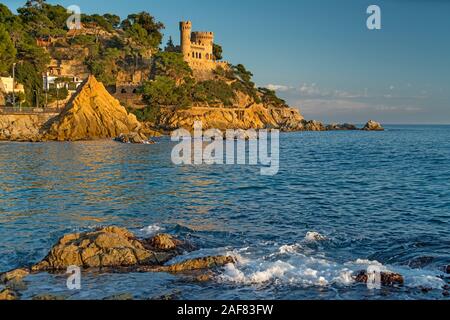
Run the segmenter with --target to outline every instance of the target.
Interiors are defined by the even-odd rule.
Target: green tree
[[[104,14],[103,16],[113,28],[117,29],[120,25],[121,21],[121,18],[119,16],[112,14],[106,13],[108,14]]]
[[[161,32],[164,28],[164,26],[161,22],[157,22],[153,16],[146,12],[141,12],[141,13],[129,15],[121,24],[123,30],[136,42],[147,47],[149,47],[157,51],[161,43],[163,36]]]
[[[7,74],[11,72],[12,65],[15,60],[17,52],[12,41],[11,42],[10,36],[3,24],[0,24],[0,58],[1,56],[0,63],[0,74]]]
[[[280,98],[276,95],[276,92],[267,88],[258,88],[258,90],[262,97],[262,102],[267,105],[272,105],[276,107],[283,107],[287,106],[286,101]]]
[[[255,84],[252,80],[253,75],[250,71],[246,69],[244,65],[240,64],[232,67],[236,81],[232,84],[233,90],[240,91],[252,97],[256,102],[260,102],[260,100]]]
[[[175,81],[171,78],[162,76],[158,76],[154,81],[145,82],[142,88],[142,93],[144,98],[149,105],[161,106],[176,105],[178,102],[178,98],[176,92],[176,85]]]
[[[235,93],[230,85],[228,85],[225,81],[219,80],[208,80],[196,84],[193,89],[192,97],[195,102],[206,102],[211,104],[220,103],[226,106],[231,106],[235,97]]]
[[[102,82],[107,86],[115,84],[117,75],[119,71],[117,64],[117,62],[121,54],[120,50],[115,48],[107,48],[101,50],[98,55],[93,55],[87,58],[85,62],[91,74],[93,74],[98,80]]]
[[[69,16],[69,14],[65,8],[59,5],[54,6],[45,3],[45,1],[28,1],[26,5],[18,9],[19,16],[26,28],[26,31],[36,37],[55,36],[65,35],[66,21]]]
[[[28,8],[32,7],[36,7],[40,8],[41,7],[45,4],[46,0],[27,0],[26,5],[25,3],[25,7],[29,7]]]
[[[31,106],[35,106],[38,99],[39,105],[42,106],[44,102],[43,95],[43,80],[41,74],[36,72],[36,69],[34,65],[28,61],[23,62],[18,64],[16,74],[18,82],[23,84],[25,88],[26,105]]]
[[[233,69],[235,73],[235,74],[242,82],[247,83],[251,83],[251,80],[253,76],[253,74],[245,68],[245,66],[241,64],[237,64],[239,65],[233,66]]]
[[[182,54],[173,52],[161,52],[155,55],[153,70],[155,76],[165,76],[169,77],[178,81],[183,79],[192,75],[192,71],[188,64],[184,60]]]
[[[0,3],[0,23],[6,23],[10,21],[14,16],[7,6],[4,6],[6,5]]]
[[[92,15],[82,15],[81,20],[83,23],[96,25],[97,26],[109,32],[113,32],[114,28],[110,21],[103,16],[102,16],[98,14],[94,14]]]
[[[172,37],[169,37],[169,39],[167,43],[165,48],[165,52],[177,52],[176,47],[173,42]]]
[[[222,60],[223,58],[223,49],[221,45],[213,43],[213,53],[215,60]]]

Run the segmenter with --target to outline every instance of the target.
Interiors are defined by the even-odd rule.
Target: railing
[[[4,115],[27,114],[44,114],[55,113],[59,113],[61,112],[63,108],[32,108],[16,107],[12,107],[0,106],[0,115]]]

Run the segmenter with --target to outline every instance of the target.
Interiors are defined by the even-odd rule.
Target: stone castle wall
[[[213,54],[214,36],[214,32],[192,32],[192,24],[189,20],[185,22],[180,22],[181,51],[185,60],[193,70],[195,74],[203,78],[213,71],[219,66],[225,69],[229,67],[229,63],[225,61],[216,61]]]

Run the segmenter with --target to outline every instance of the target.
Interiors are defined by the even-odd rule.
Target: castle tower
[[[197,45],[199,45],[203,47],[205,51],[204,54],[204,58],[208,60],[212,60],[213,58],[213,53],[214,33],[212,32],[193,32],[191,36],[191,41]]]
[[[183,21],[185,22],[180,22],[180,37],[181,51],[185,59],[190,57],[191,47],[191,37],[192,23],[189,21]]]

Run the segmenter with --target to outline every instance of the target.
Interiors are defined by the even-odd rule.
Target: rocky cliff
[[[166,131],[174,130],[180,128],[191,130],[195,121],[201,121],[204,129],[209,129],[213,128],[221,130],[232,129],[248,129],[281,128],[287,130],[295,128],[303,119],[298,110],[289,108],[268,108],[260,104],[256,104],[246,108],[217,108],[195,107],[183,110],[179,110],[168,108],[162,108],[156,127]]]
[[[0,140],[7,141],[36,141],[40,140],[40,131],[41,127],[51,119],[58,115],[56,114],[21,114],[1,115],[0,113]]]
[[[129,114],[125,108],[113,97],[108,92],[102,84],[96,80],[94,76],[90,76],[80,87],[59,116],[43,130],[43,140],[72,141],[111,138],[117,137],[121,134],[140,133],[142,129],[141,123],[137,119],[135,115]]]

